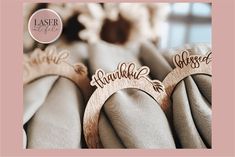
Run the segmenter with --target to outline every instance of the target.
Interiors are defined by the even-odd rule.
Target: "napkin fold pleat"
[[[44,102],[54,83],[58,77],[56,76],[50,76],[48,77],[44,77],[36,80],[24,86],[23,105],[24,103],[23,114],[23,124],[25,124],[35,113],[38,109]]]
[[[211,107],[209,103],[201,94],[196,84],[191,77],[188,77],[185,81],[188,97],[189,102],[191,109],[192,115],[196,126],[201,136],[204,140],[208,147],[211,147],[211,122],[212,114]]]
[[[202,74],[198,74],[189,76],[180,82],[176,88],[175,88],[170,97],[172,101],[169,105],[172,110],[173,118],[173,129],[176,133],[177,138],[182,146],[178,147],[189,148],[202,148],[211,147],[211,95],[211,76],[206,75]],[[205,51],[209,52],[210,50],[208,46],[199,45],[199,47],[189,46],[185,46],[184,48],[164,50],[159,51],[153,44],[147,43],[143,43],[140,50],[139,56],[141,61],[150,68],[152,79],[157,79],[161,81],[172,71],[174,67],[172,59],[175,54],[181,52],[186,49],[192,54],[205,54]],[[187,83],[183,82],[187,79]],[[189,139],[193,139],[191,143]],[[171,122],[171,119],[168,120]]]
[[[141,45],[140,50],[139,57],[143,64],[149,67],[150,69],[150,74],[152,78],[157,79],[161,81],[165,80],[164,79],[167,75],[172,69],[172,68],[165,58],[163,56],[161,53],[159,53],[157,49],[153,44],[145,42]]]
[[[192,77],[199,89],[201,93],[206,99],[209,103],[211,106],[212,94],[211,96],[212,92],[212,77],[207,75],[193,75]]]
[[[99,125],[99,132],[101,135],[100,137],[104,147],[108,145],[112,145],[115,147],[140,148],[175,148],[175,143],[166,117],[164,113],[157,102],[148,95],[140,90],[134,89],[123,89],[111,95],[105,103],[103,108],[103,112],[105,112],[105,117],[101,116],[101,118],[109,118],[106,120],[100,120]],[[101,43],[93,45],[89,48],[89,65],[92,73],[94,73],[98,68],[102,69],[106,72],[114,71],[117,67],[118,63],[123,62],[132,62],[136,63],[138,68],[140,66],[140,62],[138,61],[137,57],[127,50],[119,47],[104,43]],[[108,130],[105,128],[114,129],[110,134],[106,133],[106,138],[102,135]],[[113,140],[119,140],[114,142]]]
[[[99,134],[101,142],[104,148],[125,148],[125,147],[122,142],[121,140],[116,133],[116,132],[113,127],[111,123],[110,123],[108,118],[106,116],[104,112],[101,112],[99,120]]]
[[[118,135],[121,139],[123,144],[128,148],[175,148],[175,145],[173,137],[171,133],[170,127],[168,122],[164,113],[156,101],[145,93],[139,90],[135,89],[125,89],[115,93],[115,94],[107,100],[104,106],[104,110]]]
[[[69,80],[65,78],[59,78],[55,83],[52,88],[45,101],[43,104],[34,115],[32,119],[28,123],[27,129],[28,143],[28,148],[48,148],[46,149],[54,148],[58,149],[59,148],[81,148],[82,121],[81,121],[84,108],[84,104],[83,100],[82,95],[79,89],[74,83]]]
[[[88,48],[89,66],[89,71],[91,75],[93,75],[97,69],[101,69],[105,71],[106,72],[111,72],[117,69],[118,64],[122,62],[128,62],[126,63],[133,62],[138,66],[140,66],[140,62],[139,61],[135,56],[136,55],[127,49],[117,46],[104,42],[99,42],[101,43],[91,44],[90,44]]]
[[[182,80],[176,87],[172,95],[172,99],[173,117],[173,122],[175,129],[176,132],[180,142],[183,148],[206,148],[206,146],[201,138],[196,126],[191,112],[190,103],[188,99],[187,93],[185,89],[185,84]]]

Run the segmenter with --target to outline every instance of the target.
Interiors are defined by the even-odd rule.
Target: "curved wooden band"
[[[23,83],[24,85],[29,83],[34,80],[42,77],[52,75],[56,75],[64,77],[74,82],[80,89],[83,95],[84,95],[85,101],[88,101],[92,91],[92,87],[90,85],[90,81],[88,77],[87,76],[87,72],[76,72],[74,68],[73,67],[68,65],[67,63],[62,62],[59,64],[51,64],[49,65],[45,63],[46,64],[43,64],[37,65],[30,69],[25,68],[25,73],[23,79]],[[76,66],[81,66],[84,70],[85,66],[82,64],[76,64]]]
[[[205,74],[212,75],[211,70],[211,64],[209,56],[210,54],[206,57],[200,56],[191,56],[195,59],[200,59],[202,62],[195,66],[188,63],[194,63],[190,58],[185,61],[183,59],[185,59],[185,55],[189,56],[188,52],[186,53],[182,53],[182,60],[177,65],[175,69],[169,73],[162,83],[157,80],[150,80],[145,76],[149,73],[149,69],[145,67],[141,69],[147,69],[144,77],[138,79],[128,78],[115,79],[114,81],[109,82],[103,86],[99,86],[103,88],[97,88],[90,98],[87,104],[84,115],[83,127],[84,131],[85,139],[89,148],[99,148],[101,145],[98,133],[98,124],[100,112],[102,107],[107,99],[113,94],[119,90],[127,88],[135,88],[143,91],[150,95],[154,99],[157,101],[165,113],[169,110],[170,98],[172,92],[177,84],[186,77],[195,74]],[[165,88],[161,91],[157,91],[153,88],[154,86],[153,81]],[[118,67],[121,69],[121,63]],[[102,77],[104,72],[101,71]],[[97,71],[95,75],[99,75]],[[92,81],[90,85],[94,85]],[[129,66],[133,64],[132,62]],[[115,73],[119,71],[115,71]],[[109,74],[105,74],[108,76]]]
[[[87,143],[90,148],[98,148],[101,146],[100,144],[98,132],[98,124],[100,112],[102,107],[107,99],[116,92],[122,89],[129,88],[135,88],[141,90],[145,92],[154,98],[157,102],[161,103],[161,102],[166,95],[165,91],[158,92],[153,88],[153,84],[147,79],[143,77],[138,80],[134,79],[124,78],[116,80],[115,81],[108,84],[102,88],[97,88],[90,98],[87,104],[84,115],[83,127],[84,131],[85,139]],[[157,82],[160,83],[159,81],[155,80],[153,82]]]
[[[193,68],[189,66],[186,66],[182,68],[176,68],[168,74],[164,80],[163,79],[163,84],[165,88],[166,94],[167,92],[168,97],[170,97],[176,85],[185,78],[191,75],[197,74],[201,74],[212,75],[212,68],[211,63],[207,64],[203,62],[200,66],[199,68]]]
[[[29,56],[24,55],[23,83],[24,85],[38,78],[40,78],[44,76],[53,75],[57,75],[62,76],[71,80],[72,81],[80,88],[83,95],[85,99],[87,102],[93,90],[92,89],[89,82],[90,82],[89,78],[87,76],[87,68],[81,63],[77,63],[72,65],[69,63],[67,61],[70,54],[69,51],[63,50],[59,52],[57,52],[56,48],[52,46],[49,46],[43,51],[39,49],[35,49],[33,53]]]

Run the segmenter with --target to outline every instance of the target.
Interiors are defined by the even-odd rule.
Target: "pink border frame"
[[[0,1],[1,7],[1,25],[0,23],[1,32],[0,36],[1,56],[1,75],[0,79],[1,83],[0,90],[1,101],[0,116],[1,125],[0,134],[0,155],[3,156],[114,156],[129,156],[133,155],[138,156],[218,156],[235,156],[235,138],[234,134],[235,130],[235,115],[234,108],[235,102],[234,100],[235,86],[234,82],[235,78],[234,69],[235,65],[234,58],[235,60],[234,38],[235,34],[234,29],[234,14],[234,9],[235,9],[233,0],[228,0],[224,1],[220,0],[208,1],[200,0],[200,2],[212,2],[213,8],[213,44],[213,126],[213,145],[212,149],[207,150],[197,149],[199,150],[187,149],[177,150],[139,149],[117,150],[112,149],[100,150],[90,150],[86,149],[80,150],[28,150],[22,149],[22,104],[23,100],[22,71],[22,49],[23,51],[22,42],[23,29],[22,18],[22,10],[23,2],[38,2],[35,0],[6,0],[4,1]],[[41,0],[40,2],[64,2],[61,0]],[[166,2],[178,2],[174,0],[167,0]],[[195,2],[195,1],[189,0],[183,2]],[[90,1],[94,3],[98,1]],[[79,1],[71,0],[75,2]]]

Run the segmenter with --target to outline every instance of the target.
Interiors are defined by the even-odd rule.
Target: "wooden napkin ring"
[[[87,69],[85,65],[81,63],[77,63],[72,65],[68,62],[68,57],[69,59],[70,52],[66,50],[63,50],[59,52],[57,52],[56,47],[52,46],[48,46],[43,52],[42,50],[38,48],[34,50],[30,56],[28,56],[24,54],[24,58],[23,79],[23,85],[27,84],[36,79],[39,78],[50,75],[57,75],[62,76],[69,79],[75,83],[81,90],[84,96],[86,101],[88,100],[90,95],[91,95],[92,89],[90,85],[89,84],[90,80],[87,76]]]
[[[211,52],[205,55],[189,55],[189,52],[185,50],[180,54],[175,55],[173,59],[176,68],[168,74],[162,83],[157,80],[152,80],[147,77],[150,71],[148,67],[144,66],[137,69],[135,63],[120,63],[116,71],[109,73],[105,73],[102,69],[98,69],[92,77],[91,85],[98,87],[95,91],[91,96],[87,104],[84,115],[83,124],[83,128],[86,142],[89,148],[97,148],[101,147],[101,145],[98,133],[98,124],[100,112],[102,107],[107,99],[112,95],[119,90],[127,88],[135,88],[140,90],[146,93],[151,96],[154,100],[158,102],[165,113],[166,113],[169,107],[169,103],[171,94],[177,84],[183,79],[188,76],[195,74],[206,74],[211,75]]]
[[[209,52],[205,55],[190,55],[188,51],[186,50],[178,54],[176,54],[173,58],[173,62],[176,68],[167,75],[163,81],[164,86],[167,94],[170,97],[176,85],[182,80],[187,77],[191,75],[197,74],[201,74],[212,75],[212,63],[211,65],[212,57],[212,52]]]
[[[98,133],[98,122],[101,109],[107,99],[116,92],[122,89],[129,88],[133,88],[141,90],[145,92],[154,98],[158,103],[162,104],[163,99],[167,97],[163,84],[157,80],[152,80],[148,78],[149,71],[150,71],[148,67],[144,66],[136,70],[136,65],[133,63],[119,63],[117,70],[111,73],[105,73],[102,69],[98,69],[94,75],[92,76],[92,80],[90,84],[97,87],[95,91],[91,96],[87,104],[84,115],[84,119],[83,123],[85,139],[89,148],[95,148],[100,147],[100,143]]]

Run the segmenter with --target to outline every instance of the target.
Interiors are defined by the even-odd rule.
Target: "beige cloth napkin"
[[[117,92],[110,97],[104,105],[104,113],[101,113],[99,124],[99,134],[104,148],[120,148],[124,147],[129,148],[175,148],[175,143],[167,120],[165,115],[162,110],[159,106],[158,103],[145,93],[136,89],[126,89]],[[132,52],[122,48],[105,43],[100,43],[89,46],[89,66],[93,74],[96,69],[100,68],[108,72],[115,70],[119,62],[134,62],[138,65],[140,65],[139,61]]]
[[[85,106],[84,101],[82,94],[77,86],[71,81],[65,78],[60,77],[56,76],[47,76],[40,79],[36,80],[31,83],[24,86],[24,112],[23,121],[26,129],[27,139],[27,148],[82,148],[82,119]],[[70,45],[63,45],[57,46],[58,50],[63,49],[67,49],[71,51],[70,63],[74,63],[84,58],[84,48],[82,44],[81,46],[77,43]]]
[[[179,83],[175,89],[171,97],[172,101],[172,120],[168,120],[157,102],[145,93],[136,89],[127,89],[121,90],[112,95],[106,102],[101,113],[99,123],[99,135],[104,148],[202,148],[211,148],[211,119],[212,113],[211,106],[211,77],[204,75],[195,75],[192,77],[188,77]],[[82,94],[79,89],[74,83],[67,79],[55,76],[48,76],[34,81],[24,87],[24,108],[23,121],[24,127],[23,131],[24,147],[31,148],[79,148],[84,147],[82,128],[82,119],[85,106]],[[88,52],[88,57],[86,46],[77,43],[71,44],[62,44],[58,42],[56,46],[61,49],[66,48],[72,52],[71,64],[77,61],[88,62],[88,66],[90,75],[94,74],[95,70],[100,68],[107,72],[115,70],[119,62],[135,62],[138,66],[143,65],[149,66],[150,70],[150,77],[162,81],[169,72],[174,68],[172,62],[172,56],[180,50],[174,50],[166,51],[163,56],[151,43],[142,43],[140,50],[139,59],[135,52],[103,42],[97,44],[89,45]],[[187,47],[192,53],[198,54],[203,53],[206,49],[211,50],[206,46],[201,45],[198,47]],[[170,124],[173,124],[171,132]]]
[[[211,77],[206,75],[194,75],[193,77],[189,77],[180,82],[175,89],[171,97],[172,101],[173,126],[176,134],[175,138],[178,142],[178,147],[189,148],[202,148],[211,147],[211,119],[212,115],[211,104]],[[155,79],[163,80],[169,72],[173,69],[172,56],[177,53],[180,53],[182,49],[171,50],[167,52],[164,52],[164,57],[153,45],[149,43],[144,43],[141,47],[140,58],[144,64],[150,67],[151,72],[151,76]],[[207,45],[198,47],[200,48],[186,46],[193,54],[201,54],[210,50]]]
[[[27,131],[28,139],[28,148],[77,148],[81,147],[81,134],[82,128],[81,122],[84,105],[82,96],[75,84],[69,80],[63,78],[59,78],[55,83],[51,89],[45,101],[42,105],[37,111],[34,115],[32,119],[28,123]]]

